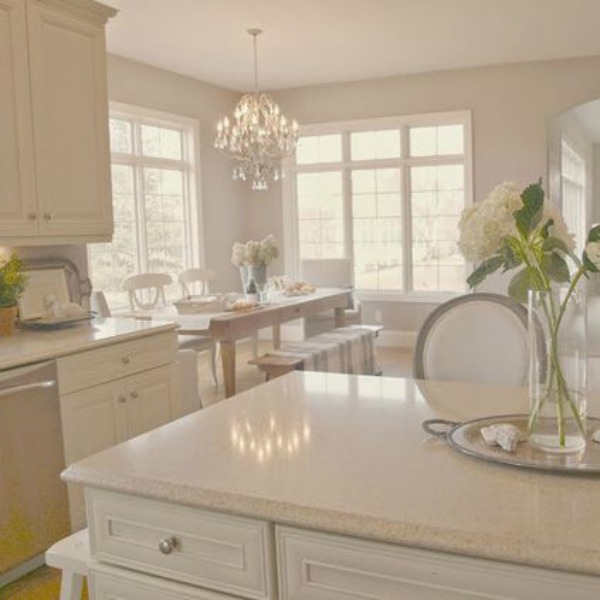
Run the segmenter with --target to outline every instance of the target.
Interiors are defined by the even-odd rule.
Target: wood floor
[[[0,600],[58,600],[60,587],[60,571],[47,567],[41,567],[27,576],[5,587],[0,590]],[[377,348],[377,355],[378,361],[384,376],[401,377],[410,377],[412,373],[412,350],[401,348]],[[264,376],[253,366],[246,364],[252,356],[249,342],[241,342],[238,347],[237,382],[237,390],[242,391],[258,385],[264,381]],[[216,388],[213,383],[209,364],[208,353],[201,353],[199,357],[199,387],[204,407],[224,399],[224,393],[222,383]],[[270,342],[261,342],[259,344],[259,354],[265,353],[272,348]],[[88,598],[84,590],[83,598]]]

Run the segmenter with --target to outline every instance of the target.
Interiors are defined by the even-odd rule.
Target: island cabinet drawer
[[[92,556],[97,560],[249,599],[275,599],[275,578],[273,533],[271,525],[263,522],[152,500],[96,489],[86,489],[86,497]]]
[[[61,395],[67,394],[172,362],[176,360],[177,344],[177,339],[175,331],[145,336],[134,340],[117,343],[57,359],[58,378]]]
[[[600,578],[558,572],[549,570],[423,550],[277,526],[276,535],[280,600],[354,600],[361,598],[372,600],[533,600],[597,600],[600,596]]]
[[[171,581],[131,571],[98,565],[93,565],[88,574],[88,588],[92,598],[96,600],[240,600],[239,597],[224,594],[185,584],[176,583]]]

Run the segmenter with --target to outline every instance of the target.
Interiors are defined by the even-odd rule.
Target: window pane
[[[340,162],[342,159],[342,136],[338,134],[320,136],[300,137],[298,143],[296,153],[296,164],[312,164],[334,162]]]
[[[443,125],[445,126],[421,127],[411,127],[409,133],[410,155],[414,157],[445,155],[459,155],[464,153],[464,129],[463,125]]]
[[[110,146],[111,152],[124,153],[131,154],[133,150],[132,137],[132,127],[130,122],[122,119],[115,119],[113,118],[109,120]]]
[[[460,165],[412,167],[410,171],[411,179],[412,241],[412,285],[414,291],[465,291],[466,263],[457,246],[458,232],[458,221],[464,206],[464,167]]]
[[[342,189],[342,175],[340,171],[319,173],[303,173],[297,175],[297,197],[300,255],[300,259],[313,258],[342,258],[344,254],[345,235],[344,230],[344,215]]]
[[[562,212],[568,228],[575,236],[575,244],[577,252],[581,253],[585,246],[587,230],[586,207],[586,184],[585,161],[581,155],[563,139],[561,147],[561,182]]]
[[[351,133],[351,156],[352,160],[367,160],[393,158],[401,157],[400,130],[382,130],[380,131],[372,131]]]
[[[145,224],[148,269],[151,272],[169,273],[176,282],[178,273],[185,268],[185,253],[186,237],[185,214],[185,202],[183,194],[183,172],[171,169],[143,168]],[[166,289],[168,297],[175,298],[181,295],[177,285],[174,283]]]
[[[94,289],[103,291],[108,303],[112,310],[128,307],[127,294],[122,291],[122,284],[125,278],[139,271],[139,259],[137,247],[136,217],[134,189],[134,171],[133,167],[122,165],[112,165],[113,193],[113,205],[115,225],[112,243],[94,244],[89,245],[90,270],[93,278]]]
[[[144,156],[177,160],[183,159],[183,139],[182,132],[179,130],[151,125],[141,125],[141,131],[142,153]]]
[[[400,168],[392,169],[352,170],[352,196],[354,249],[354,270],[355,286],[360,289],[376,289],[399,290],[403,289],[402,217]]]

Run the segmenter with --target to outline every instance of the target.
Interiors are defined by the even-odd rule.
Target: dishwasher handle
[[[14,386],[0,390],[0,399],[7,396],[25,392],[43,389],[47,389],[52,388],[56,386],[56,381],[52,380],[45,381],[37,382],[33,383]]]

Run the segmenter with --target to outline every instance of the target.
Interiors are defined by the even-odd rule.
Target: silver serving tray
[[[515,467],[571,474],[600,474],[600,443],[592,441],[591,436],[596,429],[600,428],[600,419],[587,418],[587,443],[584,451],[565,454],[553,454],[533,448],[526,442],[519,443],[514,453],[509,453],[496,446],[488,446],[484,441],[480,431],[484,427],[499,423],[510,423],[527,435],[528,414],[512,414],[510,415],[497,415],[461,423],[438,419],[430,419],[423,422],[423,429],[428,433],[445,439],[453,449],[476,458]]]
[[[95,317],[95,313],[89,313],[87,314],[75,317],[59,318],[43,318],[23,320],[18,321],[18,326],[23,329],[36,330],[56,330],[70,327],[83,322],[90,321]]]

